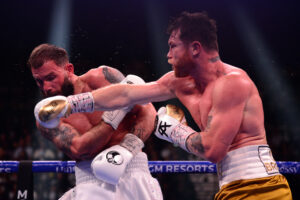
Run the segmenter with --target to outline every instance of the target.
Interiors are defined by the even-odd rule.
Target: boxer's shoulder
[[[114,68],[107,66],[106,66],[103,65],[96,68],[91,69],[87,72],[84,74],[80,76],[81,80],[88,84],[91,88],[92,89],[96,89],[110,84],[117,83],[118,83],[124,79],[124,75],[118,70]]]
[[[118,83],[122,81],[125,77],[118,69],[111,67],[103,65],[99,67],[96,69],[100,71],[98,72],[101,73],[101,77],[102,75],[104,79],[111,84],[116,83]]]
[[[168,87],[172,86],[172,83],[176,80],[175,76],[174,71],[171,71],[165,74],[159,79],[156,82],[160,84]]]

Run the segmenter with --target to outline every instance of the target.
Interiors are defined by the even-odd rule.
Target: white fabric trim
[[[217,168],[219,180],[219,186],[220,188],[224,185],[233,181],[238,180],[250,179],[266,177],[280,174],[276,163],[273,157],[270,149],[268,145],[250,145],[228,152],[223,160],[217,164]]]
[[[75,169],[76,185],[87,182],[94,182],[103,183],[103,181],[97,179],[93,174],[91,168],[91,162],[93,161],[81,161],[76,163]],[[148,161],[147,156],[145,153],[141,152],[134,157],[128,165],[125,172],[124,176],[128,173],[139,171],[142,171],[150,174],[150,172],[148,166]]]

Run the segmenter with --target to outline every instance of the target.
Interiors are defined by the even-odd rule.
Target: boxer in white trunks
[[[134,199],[163,199],[161,190],[157,180],[152,177],[149,171],[147,155],[141,151],[144,145],[143,143],[150,135],[153,131],[156,112],[152,104],[141,105],[133,106],[118,110],[105,112],[97,111],[90,113],[74,113],[65,118],[48,122],[37,121],[37,126],[43,136],[51,141],[61,150],[72,159],[77,160],[75,168],[76,186],[64,194],[60,199],[62,200],[75,199],[73,200],[125,199],[129,200]],[[86,73],[80,76],[74,75],[74,67],[69,61],[67,52],[63,49],[49,44],[43,44],[36,47],[32,52],[29,58],[28,63],[37,84],[45,97],[60,95],[66,96],[86,92],[90,92],[95,89],[121,82],[122,84],[131,83],[143,83],[142,79],[134,75],[130,75],[124,78],[123,74],[116,69],[107,66],[103,66],[90,70]],[[90,167],[93,162],[94,168]]]

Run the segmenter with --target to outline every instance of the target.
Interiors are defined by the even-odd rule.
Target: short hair
[[[61,48],[51,44],[47,44],[45,43],[35,47],[31,53],[27,63],[30,68],[32,68],[36,69],[40,67],[47,61],[53,60],[56,64],[56,65],[61,66],[66,63],[70,61],[69,60],[68,54],[65,49]]]
[[[194,41],[198,41],[208,50],[217,50],[218,52],[217,33],[217,28],[215,20],[209,18],[206,12],[202,12],[190,13],[185,11],[180,14],[180,16],[172,20],[168,27],[167,32],[170,35],[173,31],[180,30],[181,34],[180,33],[180,38],[184,43],[188,43]]]

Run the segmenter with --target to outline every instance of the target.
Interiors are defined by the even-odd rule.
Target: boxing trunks
[[[104,182],[100,180],[96,179],[91,170],[91,161],[82,161],[77,163],[75,167],[76,186],[64,194],[59,200],[127,200],[139,199],[148,200],[159,200],[163,199],[161,189],[157,180],[151,176],[148,166],[148,161],[146,153],[141,152],[136,155],[128,165],[125,172],[116,186]]]
[[[217,164],[217,168],[219,180],[220,191],[215,196],[215,200],[226,199],[272,199],[285,200],[293,198],[286,178],[280,174],[276,163],[273,157],[269,146],[265,145],[251,145],[228,152],[224,159]]]

